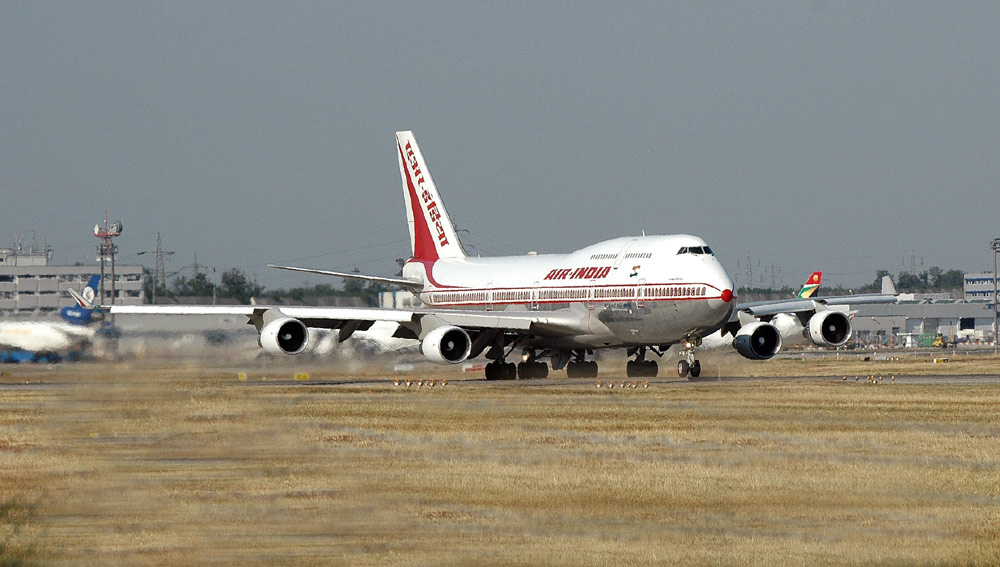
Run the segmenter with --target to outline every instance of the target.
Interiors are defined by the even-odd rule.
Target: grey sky
[[[33,230],[55,248],[59,263],[93,262],[96,239],[89,234],[106,210],[124,222],[120,261],[138,263],[161,231],[165,249],[178,252],[166,265],[169,273],[197,261],[221,270],[238,266],[270,289],[324,280],[265,268],[272,262],[391,275],[409,247],[392,133],[412,128],[467,248],[482,255],[568,251],[599,240],[625,234],[690,232],[706,238],[736,277],[750,252],[758,284],[762,268],[779,267],[778,282],[796,286],[813,269],[824,269],[829,285],[871,283],[878,268],[899,272],[915,253],[918,271],[933,265],[970,271],[992,269],[988,240],[1000,235],[997,213],[1000,200],[1000,4],[994,3],[809,3],[367,3],[3,3],[0,14],[0,180],[5,198],[0,215],[0,247]]]

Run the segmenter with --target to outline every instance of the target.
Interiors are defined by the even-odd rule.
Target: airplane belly
[[[658,301],[646,302],[641,308],[634,302],[604,305],[597,316],[615,335],[624,344],[668,344],[677,342],[690,332],[704,335],[716,330],[728,316],[723,317],[717,309],[703,301]]]

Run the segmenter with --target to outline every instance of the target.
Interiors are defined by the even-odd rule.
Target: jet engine
[[[827,347],[836,347],[844,345],[850,338],[852,334],[852,325],[848,316],[844,312],[829,310],[816,312],[810,319],[808,325],[808,337],[817,345]]]
[[[754,360],[766,360],[772,358],[780,350],[782,342],[780,332],[774,325],[764,322],[754,322],[743,326],[739,329],[733,342],[733,346],[743,357]]]
[[[455,364],[465,361],[471,352],[471,339],[466,331],[456,326],[440,326],[432,330],[425,335],[421,344],[421,350],[425,357],[433,362]]]
[[[276,318],[262,327],[259,339],[260,346],[266,351],[273,354],[287,354],[292,355],[302,353],[306,346],[309,336],[308,328],[296,318]]]

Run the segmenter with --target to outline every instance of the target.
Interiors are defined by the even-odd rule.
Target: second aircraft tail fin
[[[802,299],[810,298],[817,291],[822,279],[822,272],[817,271],[812,273],[796,296],[797,298]]]

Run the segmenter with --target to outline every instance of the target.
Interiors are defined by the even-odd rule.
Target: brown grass
[[[592,382],[560,379],[522,383],[487,383],[450,373],[448,387],[394,387],[386,376],[354,377],[308,368],[207,368],[149,363],[142,366],[63,366],[56,369],[14,368],[0,379],[0,502],[23,502],[23,523],[3,525],[22,564],[147,565],[737,565],[1000,564],[1000,384],[870,383],[836,378],[686,382],[659,379],[647,389],[596,389]],[[790,359],[772,366],[777,374],[805,363]],[[293,382],[295,370],[313,370],[310,382]],[[818,375],[847,374],[846,370],[831,371],[817,360]],[[247,382],[236,380],[239,369],[248,371]]]

